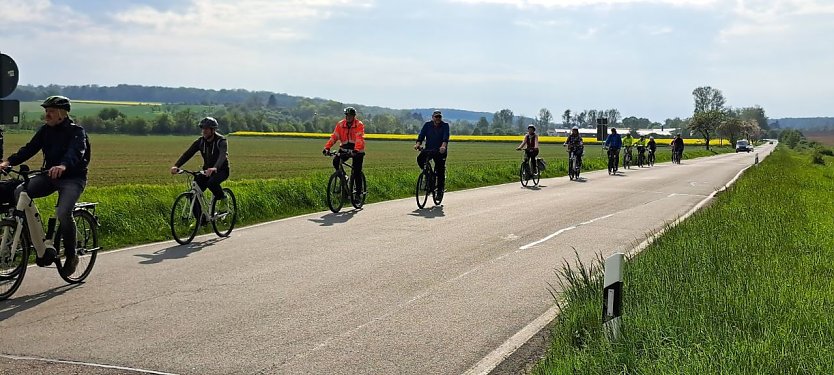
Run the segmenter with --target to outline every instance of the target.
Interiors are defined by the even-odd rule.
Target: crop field
[[[812,132],[805,132],[804,134],[809,140],[816,141],[822,144],[829,146],[834,146],[834,131],[830,131],[826,132],[822,131],[816,131]]]
[[[91,116],[96,116],[103,108],[115,108],[124,114],[129,118],[136,117],[140,117],[150,121],[163,111],[182,110],[188,108],[197,113],[203,113],[214,107],[209,106],[195,105],[173,105],[157,103],[141,102],[90,101],[80,100],[72,100],[72,117]],[[41,101],[32,101],[28,102],[21,102],[21,115],[24,120],[36,118],[42,118],[44,112],[42,107],[40,107]]]

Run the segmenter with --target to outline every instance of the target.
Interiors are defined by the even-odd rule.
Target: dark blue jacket
[[[425,140],[424,148],[427,150],[438,150],[444,141],[448,144],[450,134],[450,129],[449,124],[445,122],[441,122],[439,126],[435,126],[434,121],[429,121],[424,124],[416,142],[422,142]]]
[[[66,166],[66,170],[63,174],[62,178],[86,177],[89,160],[87,135],[83,128],[68,119],[55,126],[42,125],[29,142],[7,158],[9,163],[14,166],[23,163],[42,150],[44,158],[43,168],[49,168],[60,165]]]
[[[622,139],[620,134],[611,134],[606,138],[605,143],[604,145],[610,148],[618,149],[622,148]]]

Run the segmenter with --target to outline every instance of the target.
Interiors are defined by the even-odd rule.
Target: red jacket
[[[341,119],[336,125],[334,131],[324,147],[329,150],[338,140],[341,146],[346,143],[354,143],[354,150],[358,152],[363,152],[365,148],[365,142],[364,137],[365,133],[364,124],[357,119],[354,119],[352,126],[348,127],[345,119]]]

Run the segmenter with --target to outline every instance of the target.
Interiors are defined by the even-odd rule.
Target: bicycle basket
[[[542,171],[546,170],[546,163],[544,159],[539,157],[537,157],[536,160],[537,165],[539,170]]]

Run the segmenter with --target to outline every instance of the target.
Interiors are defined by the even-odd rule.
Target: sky
[[[702,85],[721,89],[730,107],[762,106],[770,118],[834,116],[834,0],[435,0],[413,1],[355,0],[0,0],[0,52],[12,56],[20,68],[20,84],[102,85],[131,84],[183,87],[260,90],[394,108],[452,108],[490,112],[508,108],[517,115],[536,116],[541,108],[548,108],[558,120],[565,109],[618,109],[623,116],[647,117],[653,121],[690,116],[694,106],[692,90]]]

